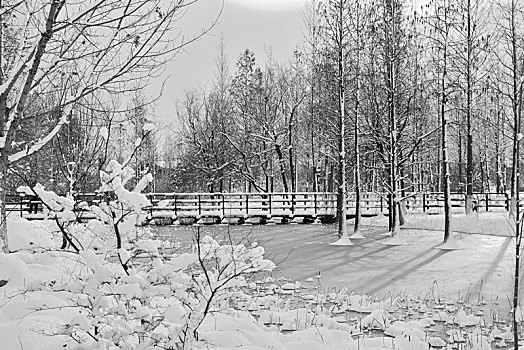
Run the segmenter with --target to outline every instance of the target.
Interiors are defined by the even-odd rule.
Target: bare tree
[[[490,9],[485,1],[473,0],[459,0],[455,5],[457,9],[456,20],[460,22],[460,25],[455,26],[454,34],[458,45],[456,49],[457,53],[454,57],[455,65],[460,69],[459,71],[461,86],[466,98],[465,105],[463,108],[466,119],[466,213],[470,213],[473,207],[474,171],[474,159],[473,154],[474,144],[473,132],[475,115],[478,118],[479,93],[483,78],[487,73],[485,66],[488,55],[488,47],[491,37],[487,31],[487,15]]]
[[[436,81],[438,82],[436,87],[438,98],[437,110],[440,119],[442,156],[441,162],[442,166],[442,181],[444,193],[444,228],[444,242],[446,242],[452,233],[452,212],[450,188],[451,186],[450,177],[449,154],[448,132],[449,128],[449,102],[454,91],[456,83],[449,75],[451,58],[453,57],[453,43],[452,34],[456,24],[455,22],[456,8],[449,0],[434,0],[431,4],[431,10],[426,13],[423,18],[424,23],[427,25],[428,41],[433,57],[434,65],[437,77]]]
[[[337,186],[337,206],[336,213],[338,228],[339,242],[346,244],[352,244],[348,237],[347,220],[347,178],[346,173],[347,157],[346,142],[348,118],[346,111],[346,102],[348,86],[348,70],[350,48],[349,47],[351,38],[349,29],[347,24],[352,11],[349,0],[332,0],[319,5],[317,10],[319,15],[319,28],[322,41],[322,45],[319,49],[325,64],[325,73],[337,86],[332,90],[336,94],[334,107],[331,113],[336,116],[332,122],[336,143],[337,174],[336,178]]]
[[[353,82],[351,92],[352,99],[353,103],[352,107],[353,119],[353,142],[354,148],[353,150],[354,182],[353,186],[355,194],[355,209],[354,232],[352,238],[362,237],[360,229],[362,213],[361,198],[361,191],[362,187],[361,180],[361,140],[360,135],[362,128],[360,127],[362,116],[361,98],[362,90],[361,86],[362,82],[363,69],[366,46],[369,44],[366,39],[368,26],[371,19],[371,13],[369,3],[360,1],[356,1],[351,5],[353,9],[352,15],[349,20],[350,32],[353,44],[351,49],[350,58],[352,70],[352,78]]]
[[[10,50],[2,44],[0,82],[0,191],[2,224],[0,236],[0,246],[7,252],[7,241],[5,217],[5,184],[8,168],[21,159],[38,151],[53,138],[68,121],[76,103],[82,99],[96,92],[107,96],[129,90],[129,86],[142,86],[147,83],[146,77],[154,77],[162,72],[163,64],[184,46],[200,36],[187,39],[182,36],[179,21],[186,11],[195,1],[132,0],[122,1],[90,0],[82,2],[68,2],[64,0],[36,1],[5,2],[0,9],[3,30],[9,33]],[[17,131],[28,120],[41,118],[56,112],[57,121],[44,136],[31,143],[17,144]],[[45,101],[37,111],[28,108],[28,102],[35,97]]]

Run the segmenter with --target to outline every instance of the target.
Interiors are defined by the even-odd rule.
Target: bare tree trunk
[[[442,130],[442,163],[444,198],[444,205],[445,223],[444,238],[444,242],[446,242],[450,236],[452,231],[452,208],[450,190],[450,179],[449,166],[448,153],[447,130],[447,123],[445,115],[445,105],[444,102],[441,106]]]
[[[355,199],[355,210],[354,233],[358,234],[360,230],[361,219],[362,215],[361,200],[361,188],[360,181],[361,183],[360,166],[359,133],[358,113],[359,103],[358,104],[359,96],[359,85],[357,81],[357,97],[355,103],[354,115],[355,119],[354,128],[354,155],[355,159],[354,176],[355,185],[354,183]]]
[[[446,109],[445,111],[447,97],[445,92],[446,90],[445,82],[447,71],[447,67],[445,66],[447,63],[447,48],[444,48],[444,68],[441,82],[442,96],[441,106],[440,110],[442,127],[441,131],[442,139],[442,171],[443,179],[444,201],[444,215],[445,213],[444,222],[445,223],[444,230],[444,241],[446,243],[452,232],[452,209],[450,189],[450,177],[448,153],[447,128]]]
[[[275,141],[274,145],[276,154],[277,154],[280,173],[284,190],[284,192],[289,192],[287,181],[285,166],[285,162],[280,145]]]
[[[318,188],[317,167],[315,155],[315,151],[314,134],[313,130],[311,130],[311,150],[312,170],[312,180],[313,192],[319,192]]]
[[[7,217],[5,207],[6,192],[5,192],[7,180],[7,168],[8,160],[7,153],[4,149],[0,154],[0,252],[9,253],[7,230]],[[3,45],[3,26],[0,25],[0,67],[2,67]],[[7,101],[5,97],[0,97],[0,108],[5,115],[7,115]],[[0,118],[0,135],[3,136],[5,118]],[[0,69],[0,85],[4,83],[3,74],[3,70]],[[2,16],[0,13],[0,24],[2,23]]]
[[[355,98],[353,115],[354,113],[354,180],[355,202],[355,211],[354,232],[354,236],[361,237],[360,228],[362,215],[361,196],[361,165],[360,142],[359,132],[360,132],[359,114],[360,110],[361,80],[361,53],[365,46],[363,29],[365,29],[366,21],[363,17],[362,8],[357,5],[354,21],[354,26],[356,34],[356,52],[354,69],[355,73]]]
[[[293,127],[293,118],[295,111],[294,113],[294,109],[290,116],[288,126],[288,140],[289,146],[288,150],[289,156],[289,166],[290,170],[291,186],[291,192],[294,192],[293,193],[297,191],[296,186],[296,168],[294,162],[294,156],[293,141],[292,137]]]
[[[500,129],[501,125],[500,120],[499,100],[496,97],[496,111],[495,109],[496,117],[496,137],[495,146],[496,160],[495,158],[496,166],[496,189],[497,193],[501,193],[503,190],[503,176],[501,162],[500,138]]]
[[[518,185],[519,183],[519,171],[517,171],[515,175],[515,186],[517,190],[515,194],[515,201],[516,205],[515,216],[515,264],[513,300],[513,321],[514,349],[519,350],[519,337],[517,317],[517,311],[519,304],[519,290],[520,268],[521,243],[522,237],[522,229],[520,220],[519,199]],[[513,165],[518,169],[519,165],[519,158],[518,156],[520,148],[520,142],[516,141],[514,152],[516,153],[517,157],[515,157],[516,164]]]
[[[459,126],[458,133],[458,160],[459,158],[458,167],[458,188],[459,192],[463,193],[464,189],[464,185],[465,183],[463,179],[463,160],[462,133],[461,129]]]
[[[7,217],[5,207],[6,190],[7,176],[7,158],[6,154],[2,153],[0,161],[0,221],[0,251],[5,253],[9,253],[7,230]]]
[[[344,9],[344,0],[339,0],[339,16],[338,21],[340,40],[338,48],[338,104],[339,111],[338,126],[338,154],[337,193],[337,208],[338,236],[341,238],[347,238],[348,234],[346,220],[347,209],[346,176],[346,159],[345,136],[346,132],[345,95],[345,68],[344,51],[342,39],[345,25],[343,13]]]
[[[392,204],[390,210],[391,221],[392,225],[391,232],[391,237],[400,232],[400,219],[398,214],[400,195],[399,197],[398,174],[398,132],[396,108],[396,52],[395,47],[396,43],[394,42],[396,30],[396,21],[395,4],[394,0],[389,0],[386,6],[391,6],[387,10],[391,21],[390,26],[391,36],[386,44],[387,48],[386,59],[387,70],[388,106],[389,128],[390,164],[389,168],[391,199]]]
[[[519,71],[517,63],[517,52],[518,48],[517,46],[516,17],[517,6],[515,0],[513,0],[511,6],[511,16],[510,23],[511,27],[510,32],[511,39],[512,73],[512,109],[514,120],[513,130],[512,165],[511,187],[510,192],[511,197],[510,208],[510,214],[514,216],[516,215],[517,208],[518,186],[517,182],[518,176],[518,148],[520,128],[520,121],[518,101],[519,90],[523,89],[519,82]]]
[[[473,145],[472,122],[472,63],[472,49],[471,6],[470,0],[467,0],[466,22],[467,28],[467,62],[466,73],[467,93],[466,91],[467,99],[466,113],[467,133],[467,143],[466,150],[467,148],[466,183],[466,214],[471,213],[473,204],[472,200],[473,198]]]

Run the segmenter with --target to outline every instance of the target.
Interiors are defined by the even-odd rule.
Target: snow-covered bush
[[[115,161],[111,161],[105,171],[101,171],[102,191],[115,193],[115,198],[87,208],[98,218],[85,224],[74,222],[74,203],[71,198],[58,196],[40,186],[24,189],[40,196],[46,209],[46,216],[69,244],[63,244],[64,251],[50,245],[38,248],[42,255],[38,258],[46,263],[46,274],[29,272],[42,267],[23,252],[12,254],[0,270],[0,278],[4,283],[4,306],[0,306],[0,319],[15,323],[22,314],[28,328],[46,335],[48,340],[41,343],[74,349],[190,349],[198,339],[198,330],[205,318],[213,312],[228,310],[231,297],[246,285],[246,276],[262,271],[272,270],[275,266],[271,261],[264,259],[264,248],[255,245],[250,247],[240,244],[220,244],[210,236],[200,237],[200,230],[196,234],[194,246],[186,252],[171,256],[162,255],[163,242],[152,239],[149,229],[140,226],[145,217],[144,208],[151,204],[141,192],[153,178],[146,174],[131,192],[124,187],[134,172]],[[28,315],[52,315],[52,323],[38,324]],[[19,231],[33,229],[22,219],[17,219]],[[20,310],[13,313],[10,305],[16,305]],[[37,251],[31,246],[27,246],[32,252]],[[21,244],[17,250],[24,248]]]
[[[148,257],[132,264],[133,258],[123,249],[119,253],[122,259],[117,262],[91,250],[81,252],[78,261],[84,266],[83,270],[75,284],[53,285],[54,292],[63,291],[71,293],[67,301],[79,309],[79,314],[67,322],[58,334],[67,335],[81,344],[78,348],[115,345],[122,349],[191,348],[190,344],[198,338],[198,328],[207,315],[214,311],[225,310],[229,307],[228,300],[238,288],[245,285],[245,275],[255,272],[274,268],[273,264],[263,258],[263,249],[239,246],[221,246],[213,238],[205,236],[195,247],[195,252],[182,254],[168,259],[161,257],[153,241],[139,241],[135,244],[148,252]],[[129,268],[122,268],[120,261],[125,261]]]

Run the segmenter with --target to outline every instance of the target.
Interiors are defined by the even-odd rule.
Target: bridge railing
[[[153,204],[152,210],[161,216],[163,212],[172,212],[176,215],[193,214],[204,216],[240,216],[300,215],[332,215],[336,209],[336,195],[332,193],[320,193],[305,192],[301,193],[188,193],[166,194],[153,194],[148,196]]]
[[[260,216],[336,216],[337,197],[336,193],[316,192],[303,192],[291,193],[277,192],[275,193],[154,193],[146,194],[152,203],[149,209],[153,215],[170,217],[178,216]],[[444,205],[444,194],[433,192],[407,194],[405,203],[407,211],[420,212],[442,212]],[[506,193],[474,193],[474,206],[480,211],[508,211],[510,200]],[[387,194],[371,192],[362,192],[361,197],[361,206],[363,214],[388,213]],[[36,198],[30,198],[26,196],[8,196],[6,200],[7,211],[23,213],[42,210],[41,202]],[[85,201],[94,206],[105,199],[103,194],[95,193],[79,194],[75,198],[78,202]],[[466,196],[462,193],[452,193],[452,207],[455,212],[465,212]],[[349,216],[354,214],[356,198],[354,193],[348,193],[346,204]],[[524,192],[520,197],[524,198]]]
[[[336,193],[315,192],[299,192],[297,193],[185,193],[151,194],[150,198],[153,204],[152,210],[160,216],[165,212],[171,212],[170,215],[192,215],[197,214],[201,216],[211,215],[220,216],[262,216],[266,215],[281,216],[313,216],[336,215],[337,198]],[[407,211],[418,212],[438,212],[443,211],[444,203],[444,194],[435,192],[427,193],[407,193],[405,203]],[[509,196],[504,193],[473,193],[474,209],[482,211],[507,211],[509,207]],[[387,194],[383,194],[366,192],[361,194],[361,206],[363,214],[388,213]],[[451,193],[452,208],[454,212],[464,212],[466,205],[466,195],[462,193]],[[349,193],[346,204],[349,215],[353,214],[356,206],[356,198],[355,193]],[[520,205],[524,209],[524,203]]]

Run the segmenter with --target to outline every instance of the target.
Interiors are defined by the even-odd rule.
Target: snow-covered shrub
[[[79,342],[78,350],[90,346],[117,346],[122,349],[191,348],[190,344],[198,338],[198,328],[210,312],[228,309],[228,300],[238,288],[245,285],[245,275],[255,272],[273,268],[274,264],[263,258],[263,249],[238,246],[222,246],[209,237],[203,237],[200,244],[196,244],[194,252],[181,254],[170,259],[162,258],[152,243],[137,241],[137,245],[148,247],[151,258],[129,265],[127,270],[118,263],[101,254],[88,250],[80,253],[79,261],[84,267],[84,271],[76,283],[54,287],[54,292],[63,291],[71,293],[68,299],[70,304],[82,311],[65,323],[60,334],[69,336]],[[128,263],[133,260],[126,251],[121,251],[121,256]]]
[[[47,336],[53,345],[73,349],[190,349],[199,336],[198,330],[207,316],[214,312],[228,310],[231,297],[246,285],[246,276],[262,271],[272,270],[276,265],[264,258],[264,248],[255,245],[249,247],[242,244],[219,244],[213,237],[196,235],[194,246],[186,252],[167,257],[159,250],[164,242],[152,239],[148,229],[140,226],[145,216],[144,208],[151,204],[141,192],[153,178],[148,174],[143,177],[133,191],[128,191],[124,186],[132,174],[130,169],[112,160],[106,170],[101,172],[102,191],[112,191],[116,198],[88,208],[98,218],[83,225],[70,219],[74,204],[68,197],[61,197],[38,186],[30,190],[36,192],[45,204],[47,217],[56,225],[70,244],[62,247],[68,249],[60,251],[55,247],[52,253],[45,253],[46,274],[32,273],[42,267],[33,256],[27,257],[24,252],[17,253],[21,258],[13,256],[0,272],[4,282],[4,301],[0,307],[0,320],[5,319],[15,324],[19,317],[29,322],[29,328]],[[52,315],[52,323],[34,324],[27,315]],[[13,314],[9,305],[15,305],[19,310]],[[15,331],[16,336],[28,336]],[[19,226],[29,230],[31,225]]]

